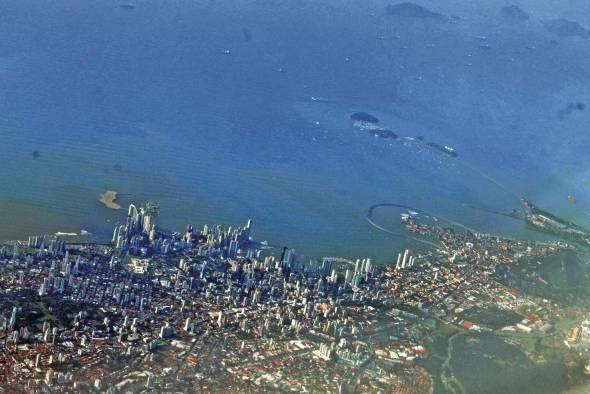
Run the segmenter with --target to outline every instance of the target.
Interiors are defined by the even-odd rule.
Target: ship
[[[329,98],[317,96],[312,96],[311,99],[312,102],[329,103],[335,103],[338,101],[335,99]]]

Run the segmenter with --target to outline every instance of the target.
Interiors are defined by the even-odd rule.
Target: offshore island
[[[126,217],[114,229],[110,242],[71,242],[56,236],[31,236],[26,240],[8,242],[0,248],[0,384],[17,392],[290,392],[354,393],[358,392],[435,393],[510,392],[552,393],[585,381],[590,347],[590,290],[585,284],[590,277],[587,261],[588,251],[583,246],[562,242],[517,240],[433,221],[431,216],[401,207],[399,223],[410,239],[426,238],[428,247],[392,251],[392,260],[379,266],[367,258],[326,257],[304,261],[291,247],[273,248],[254,239],[252,221],[237,227],[187,225],[180,233],[157,226],[154,203],[142,207],[129,206]]]

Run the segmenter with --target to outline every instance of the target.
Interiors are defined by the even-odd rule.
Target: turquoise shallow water
[[[539,22],[550,14],[573,18],[571,7],[588,7],[581,1],[559,10],[556,5],[523,3],[531,13],[532,21],[517,25],[501,20],[493,0],[479,5],[424,3],[440,11],[462,17],[453,23],[392,19],[384,15],[382,1],[355,4],[299,2],[296,7],[281,1],[231,3],[145,0],[132,10],[121,9],[117,2],[83,3],[65,0],[50,5],[8,0],[0,8],[0,216],[0,239],[22,238],[32,233],[87,230],[106,238],[112,225],[124,215],[104,208],[96,199],[106,189],[119,190],[122,204],[149,199],[160,202],[162,225],[179,229],[189,222],[239,224],[253,217],[256,236],[273,244],[293,246],[306,257],[322,255],[371,256],[384,263],[404,244],[372,229],[365,221],[366,209],[373,203],[393,201],[420,207],[488,231],[527,235],[519,223],[459,207],[462,201],[507,212],[519,204],[506,192],[463,165],[414,146],[391,145],[352,130],[348,117],[353,110],[372,112],[399,135],[424,135],[426,139],[455,146],[461,159],[547,207],[582,224],[589,224],[588,205],[588,111],[574,113],[560,121],[557,111],[572,101],[590,102],[587,88],[590,74],[589,40],[552,37]],[[395,227],[397,219],[384,213],[383,221]],[[567,194],[577,195],[577,205],[567,204]],[[312,95],[330,99],[325,102],[311,102]]]

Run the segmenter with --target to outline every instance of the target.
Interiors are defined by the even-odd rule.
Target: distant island
[[[445,17],[443,14],[437,13],[417,4],[409,2],[405,2],[401,3],[388,5],[386,9],[386,13],[391,16],[405,17],[407,18],[430,19],[444,19]]]
[[[454,148],[447,145],[443,145],[433,142],[425,142],[425,136],[409,137],[399,137],[394,131],[380,126],[378,118],[366,112],[355,112],[350,115],[350,118],[355,129],[366,132],[371,135],[385,139],[399,140],[403,143],[416,142],[421,143],[425,143],[425,145],[435,150],[454,158],[458,157],[458,154]]]
[[[504,7],[503,7],[501,11],[502,15],[507,19],[509,19],[517,21],[525,21],[529,19],[530,18],[528,14],[523,10],[519,7],[515,5],[508,5]]]
[[[548,20],[543,22],[545,29],[551,33],[561,37],[571,37],[590,38],[590,30],[584,27],[577,22],[564,19],[556,19],[552,20]]]
[[[117,210],[121,209],[121,206],[117,203],[115,202],[117,198],[118,193],[117,191],[107,190],[106,192],[100,195],[99,201],[102,203],[108,208],[112,209]]]

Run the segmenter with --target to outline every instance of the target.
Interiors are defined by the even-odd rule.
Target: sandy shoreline
[[[117,199],[118,192],[117,191],[107,190],[106,192],[100,195],[99,201],[105,205],[108,208],[116,210],[121,209],[121,206],[114,201]]]

